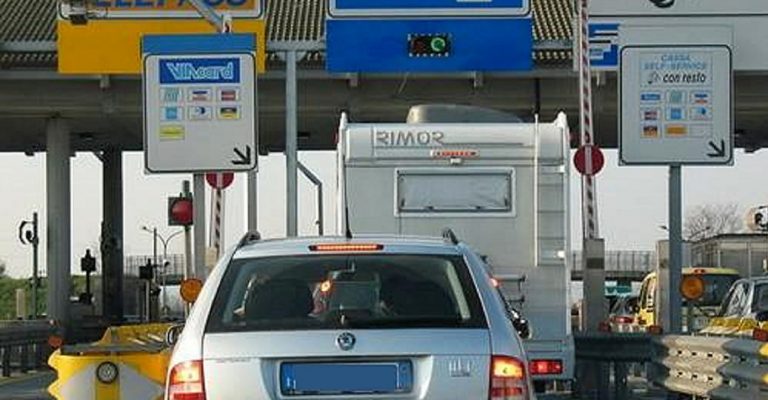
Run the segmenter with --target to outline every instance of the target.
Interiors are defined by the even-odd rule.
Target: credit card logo
[[[661,93],[657,92],[643,92],[640,94],[640,98],[641,102],[648,103],[657,103],[661,102],[662,98],[662,97]]]
[[[224,107],[219,107],[218,112],[218,118],[222,120],[235,120],[240,119],[240,107],[236,106],[226,106]]]
[[[203,120],[208,120],[212,119],[212,115],[213,113],[211,107],[201,106],[190,106],[188,109],[189,119],[198,121]]]
[[[194,102],[210,102],[212,99],[212,90],[209,88],[190,88],[188,97],[189,101]]]
[[[219,101],[224,102],[234,102],[239,100],[239,90],[234,88],[229,88],[225,89],[219,89]]]

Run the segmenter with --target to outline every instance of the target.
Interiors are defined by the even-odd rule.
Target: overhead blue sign
[[[618,53],[619,55],[619,23],[604,23],[590,23],[588,32],[589,34],[590,56],[591,68],[599,70],[613,70],[617,69],[619,62]]]
[[[470,71],[527,71],[533,68],[532,51],[532,22],[530,17],[516,18],[446,18],[366,19],[328,18],[326,24],[327,70],[340,73],[371,72],[447,72]]]
[[[434,17],[449,16],[521,16],[529,13],[529,0],[421,0],[417,1],[411,0],[330,0],[330,14],[335,17],[342,16],[429,16]]]
[[[161,84],[215,83],[231,83],[235,84],[240,83],[240,63],[238,58],[171,58],[171,59],[159,59],[159,80]]]

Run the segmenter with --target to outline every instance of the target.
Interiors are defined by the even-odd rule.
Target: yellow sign
[[[88,3],[88,14],[98,18],[195,18],[199,16],[188,0],[96,0]],[[209,6],[220,12],[226,12],[234,17],[243,17],[256,18],[260,16],[261,11],[260,2],[256,0],[204,0]],[[66,19],[74,12],[68,4],[62,4],[61,15]]]
[[[142,70],[141,37],[148,34],[213,33],[214,29],[209,23],[201,18],[195,19],[94,19],[83,25],[75,25],[65,20],[59,20],[57,28],[58,38],[58,72],[64,74],[140,74]],[[265,69],[265,52],[266,44],[265,21],[261,19],[233,19],[233,33],[254,33],[257,39],[256,70],[262,73]]]

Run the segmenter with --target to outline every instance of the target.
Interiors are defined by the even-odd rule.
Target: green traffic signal
[[[440,36],[436,36],[436,37],[431,38],[430,45],[431,50],[437,53],[440,53],[445,51],[447,47],[447,43],[446,39]]]

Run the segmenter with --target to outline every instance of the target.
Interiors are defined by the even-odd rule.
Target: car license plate
[[[347,363],[318,362],[314,363],[282,363],[280,367],[281,391],[283,395],[333,395],[356,394],[380,394],[407,393],[411,391],[413,383],[412,366],[411,361],[397,361],[393,362]]]

